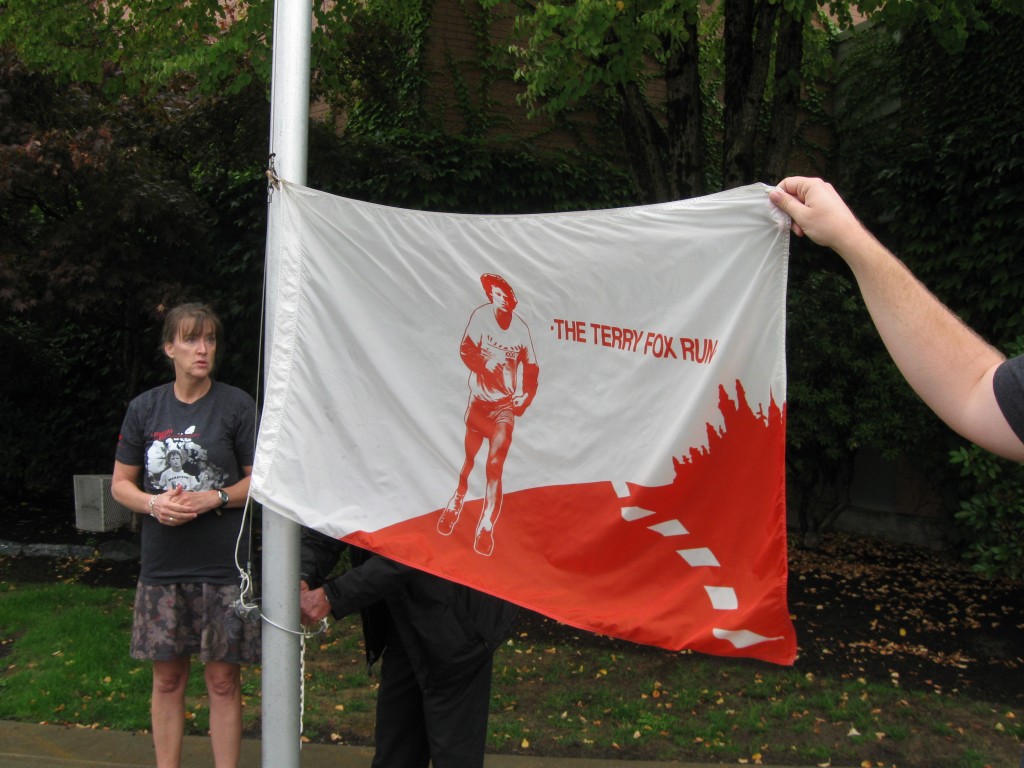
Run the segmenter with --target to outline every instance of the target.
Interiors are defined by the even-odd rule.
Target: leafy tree
[[[534,113],[558,114],[588,99],[606,103],[613,115],[642,200],[650,202],[702,195],[716,171],[707,167],[708,142],[721,140],[722,173],[728,187],[751,173],[762,106],[769,88],[780,93],[776,104],[796,103],[801,81],[784,66],[772,75],[772,53],[777,44],[780,63],[794,62],[799,72],[802,30],[779,4],[726,1],[712,12],[699,0],[620,0],[616,2],[557,3],[553,2],[521,3],[513,47],[518,63],[517,75],[526,85],[525,100]],[[791,123],[786,124],[781,108],[773,118],[778,129],[789,132],[797,113],[790,109]],[[715,135],[709,135],[707,116],[723,116]],[[722,89],[724,106],[713,104]]]
[[[962,47],[970,32],[987,27],[982,4],[969,0],[946,2],[848,2],[813,0],[724,0],[715,4],[700,0],[586,0],[574,4],[548,0],[519,0],[516,37],[511,43],[518,62],[517,76],[526,84],[525,99],[532,111],[556,115],[586,99],[601,98],[616,115],[620,138],[642,200],[650,202],[682,198],[783,175],[800,143],[801,117],[808,98],[818,98],[819,81],[832,63],[827,42],[852,25],[854,9],[898,29],[924,19],[946,49]],[[499,6],[503,0],[483,0],[488,7]],[[717,158],[719,167],[712,167],[708,160]]]
[[[230,296],[221,308],[229,328],[242,319],[258,326],[262,236],[256,246],[253,226],[261,222],[264,194],[259,178],[263,157],[248,158],[250,175],[243,182],[237,168],[247,161],[232,141],[248,146],[253,135],[244,129],[247,106],[231,111],[222,99],[193,99],[186,90],[170,88],[153,98],[106,98],[96,85],[78,83],[60,84],[52,77],[32,72],[8,52],[0,52],[0,99],[5,105],[0,132],[0,336],[4,339],[6,375],[0,381],[0,400],[11,407],[4,411],[25,427],[6,443],[12,455],[0,471],[0,485],[20,492],[69,487],[71,473],[109,471],[114,442],[127,399],[166,375],[156,336],[159,308],[186,298],[215,301]],[[236,255],[244,243],[252,246],[240,263],[215,258],[216,248]],[[255,110],[262,136],[267,112]],[[224,158],[240,160],[234,171],[224,167]],[[235,272],[248,268],[239,290]]]
[[[270,37],[273,3],[223,3],[218,0],[197,0],[187,3],[158,0],[111,0],[68,3],[58,0],[7,0],[0,14],[0,44],[8,46],[29,69],[68,82],[101,86],[110,97],[157,90],[184,72],[194,77],[198,87],[205,92],[240,92],[254,79],[269,83],[271,60]]]
[[[852,25],[854,10],[898,29],[923,21],[945,50],[961,50],[972,32],[987,29],[986,4],[971,0],[862,0],[853,3],[836,0],[586,0],[576,3],[535,0],[480,0],[485,9],[511,5],[519,9],[517,36],[512,43],[530,109],[561,114],[581,101],[595,99],[611,108],[642,199],[649,201],[679,198],[780,175],[799,140],[801,105],[817,93],[816,79],[828,69],[831,58],[823,42]],[[69,4],[56,0],[7,0],[0,16],[0,44],[8,44],[30,68],[67,80],[102,84],[109,94],[136,93],[163,86],[184,71],[201,91],[237,93],[254,81],[270,83],[272,3],[224,3],[214,0],[168,5],[162,0],[115,0]],[[423,47],[432,5],[431,0],[346,1],[314,4],[313,53],[314,95],[346,110],[350,117],[371,113],[378,124],[392,114],[395,98],[405,104],[423,98]],[[998,7],[1020,14],[1020,0],[1001,0]],[[480,63],[493,61],[493,51],[484,51]],[[709,167],[708,158],[719,159],[718,168]]]
[[[989,577],[1005,577],[1018,580],[1024,577],[1024,494],[1021,490],[1024,479],[1024,466],[1000,459],[974,445],[959,447],[952,455],[951,462],[960,468],[962,477],[967,478],[967,488],[955,517],[963,533],[963,546],[965,557],[973,562],[973,569]]]

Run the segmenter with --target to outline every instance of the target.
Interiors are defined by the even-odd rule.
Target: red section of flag
[[[614,637],[676,650],[685,648],[714,655],[750,657],[787,665],[795,659],[796,640],[786,601],[787,576],[784,472],[785,412],[771,400],[767,411],[753,412],[738,380],[735,401],[720,387],[719,408],[725,420],[721,432],[708,424],[708,444],[673,459],[677,477],[670,485],[650,488],[633,485],[625,478],[609,478],[607,482],[537,488],[505,494],[491,557],[482,557],[474,551],[474,529],[482,501],[466,501],[459,522],[449,537],[437,534],[438,510],[376,532],[352,534],[346,540],[394,559],[495,594],[567,624]],[[616,450],[613,444],[586,450]]]

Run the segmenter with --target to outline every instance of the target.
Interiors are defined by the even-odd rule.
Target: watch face
[[[227,504],[229,500],[228,494],[222,489],[218,489],[218,494],[222,505]]]

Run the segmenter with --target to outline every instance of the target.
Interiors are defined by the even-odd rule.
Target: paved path
[[[154,763],[150,735],[51,725],[39,725],[0,721],[0,768],[151,768]],[[488,755],[484,768],[713,768],[691,763],[622,761],[581,758],[549,758],[520,756]],[[300,753],[300,768],[368,768],[373,751],[369,748],[320,745],[304,745]],[[213,764],[208,738],[188,735],[185,740],[182,764],[191,768],[212,768]],[[245,768],[259,768],[261,764],[260,741],[247,739],[243,743],[241,766]]]

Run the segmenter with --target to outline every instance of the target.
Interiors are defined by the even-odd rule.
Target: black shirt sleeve
[[[303,527],[301,531],[300,556],[300,578],[306,581],[311,589],[315,589],[323,585],[334,568],[347,545],[343,542],[309,528]]]
[[[398,595],[409,579],[417,576],[424,578],[422,573],[408,566],[401,564],[379,555],[371,555],[363,561],[323,585],[334,617],[340,618],[356,611],[365,609],[376,603]]]
[[[997,368],[993,381],[993,386],[996,399],[1007,421],[1018,437],[1024,442],[1024,355],[1007,360]]]

